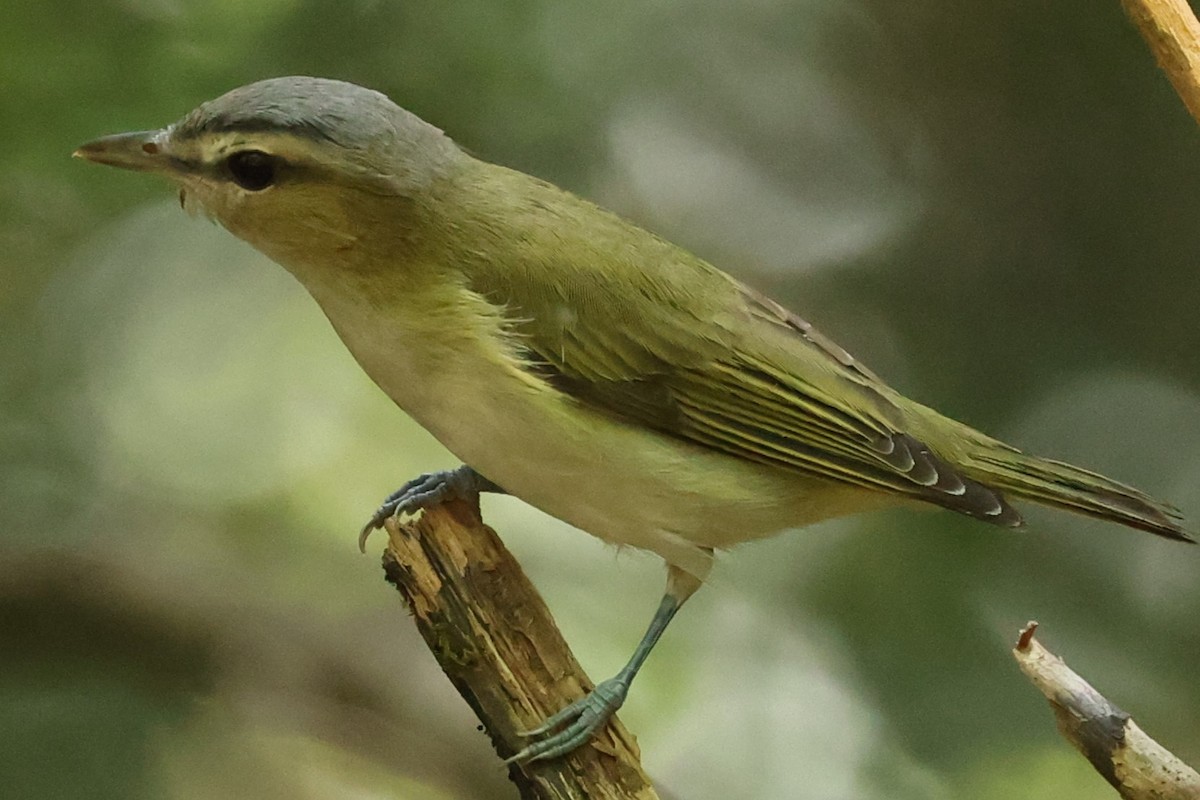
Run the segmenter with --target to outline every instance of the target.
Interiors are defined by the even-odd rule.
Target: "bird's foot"
[[[455,469],[423,474],[408,482],[388,496],[360,532],[358,541],[360,550],[365,551],[366,542],[372,532],[381,528],[388,518],[414,513],[454,499],[475,499],[481,491],[503,492],[500,488],[466,465]]]
[[[620,676],[601,682],[588,694],[549,717],[539,726],[520,735],[534,740],[515,755],[506,759],[505,763],[538,761],[552,759],[569,753],[589,740],[622,705],[628,692],[630,680]]]

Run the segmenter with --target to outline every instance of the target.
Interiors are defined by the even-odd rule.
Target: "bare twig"
[[[1200,25],[1186,0],[1121,0],[1125,10],[1138,27],[1157,60],[1193,117],[1200,123]]]
[[[1038,623],[1031,621],[1021,633],[1013,653],[1022,671],[1048,699],[1055,714],[1060,732],[1126,800],[1197,800],[1200,796],[1200,775],[1144,733],[1128,715],[1100,694],[1061,660],[1033,638]]]
[[[533,728],[551,713],[581,696],[592,684],[569,651],[543,601],[494,532],[480,521],[478,506],[458,501],[429,510],[413,523],[386,522],[390,542],[383,559],[387,577],[405,597],[420,632],[447,676],[478,716],[501,756],[512,756],[522,745],[519,731]],[[567,798],[656,800],[657,796],[641,767],[635,740],[615,718],[596,739],[566,757],[508,769],[523,798]]]

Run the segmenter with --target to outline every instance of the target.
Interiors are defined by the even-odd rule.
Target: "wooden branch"
[[[415,522],[386,521],[389,543],[383,559],[386,578],[402,593],[422,636],[445,673],[476,714],[502,757],[510,757],[524,745],[518,731],[532,729],[550,714],[581,696],[593,686],[568,648],[542,599],[492,529],[482,524],[477,504],[455,501],[424,512]],[[563,758],[526,765],[509,765],[509,775],[524,799],[568,798],[657,800],[657,795],[640,765],[636,741],[615,717],[593,741]]]
[[[1159,65],[1165,72],[1193,118],[1200,122],[1200,25],[1186,0],[1122,0],[1122,4],[1145,38]]]
[[[1021,633],[1013,653],[1022,671],[1047,698],[1055,714],[1060,732],[1126,800],[1195,800],[1200,797],[1200,775],[1144,733],[1129,716],[1099,693],[1062,661],[1033,638],[1038,623],[1031,621]]]

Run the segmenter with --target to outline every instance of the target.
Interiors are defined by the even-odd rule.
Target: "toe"
[[[542,736],[563,726],[578,717],[583,713],[588,698],[585,696],[561,709],[554,714],[548,717],[538,727],[519,733],[522,737],[533,738]]]
[[[443,472],[425,473],[409,481],[389,495],[361,530],[358,539],[360,551],[365,551],[365,545],[372,531],[382,528],[384,523],[388,517],[414,514],[423,509],[442,503],[451,497],[472,490],[472,485],[461,469]]]
[[[570,752],[587,742],[609,720],[622,704],[628,686],[619,680],[614,679],[597,685],[591,693],[570,704],[546,719],[542,724],[531,730],[523,732],[521,736],[535,739],[509,759],[505,763],[538,761],[555,758]]]

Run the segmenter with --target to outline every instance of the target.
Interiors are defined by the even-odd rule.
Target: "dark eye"
[[[226,166],[234,182],[240,187],[249,191],[261,191],[275,183],[279,159],[260,151],[248,150],[235,153],[226,159]]]

